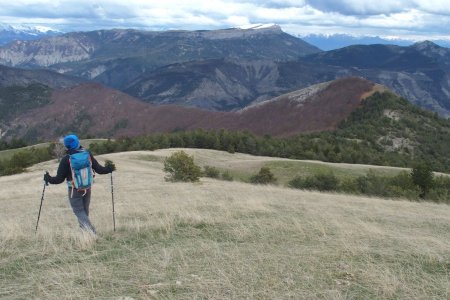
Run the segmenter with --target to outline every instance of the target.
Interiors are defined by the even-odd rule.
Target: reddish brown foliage
[[[85,84],[54,92],[51,104],[28,113],[22,116],[16,120],[16,125],[20,124],[28,128],[36,128],[39,135],[45,138],[54,138],[61,134],[61,129],[66,128],[71,124],[78,124],[80,120],[76,115],[81,112],[86,115],[84,121],[87,126],[89,133],[95,136],[109,134],[113,137],[132,135],[155,132],[168,132],[176,129],[187,130],[199,128],[212,129],[248,130],[257,134],[269,134],[275,136],[289,136],[304,132],[331,130],[335,129],[338,123],[349,115],[355,108],[359,106],[363,95],[368,93],[374,88],[374,84],[364,79],[352,77],[336,80],[320,91],[304,101],[301,105],[285,96],[278,97],[276,101],[269,101],[263,104],[248,108],[240,112],[215,112],[192,108],[171,105],[157,106],[147,104],[125,94],[98,84]],[[125,126],[118,126],[123,120],[127,120]]]

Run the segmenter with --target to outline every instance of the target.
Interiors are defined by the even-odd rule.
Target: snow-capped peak
[[[279,26],[273,23],[269,23],[267,24],[251,24],[238,27],[241,29],[265,29],[274,27],[278,27]]]
[[[26,33],[42,33],[55,32],[59,32],[59,31],[47,26],[37,25],[30,25],[16,24],[12,25],[8,24],[0,24],[0,30],[5,31],[21,32]]]
[[[0,24],[0,46],[9,43],[13,41],[22,40],[33,40],[46,37],[51,36],[62,34],[62,32],[53,29],[47,26],[38,25],[8,24]]]

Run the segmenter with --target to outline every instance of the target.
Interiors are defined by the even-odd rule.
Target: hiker
[[[68,193],[71,206],[78,220],[80,227],[95,234],[97,232],[89,219],[89,209],[91,194],[91,187],[93,176],[93,171],[99,174],[109,174],[116,170],[114,163],[107,161],[104,167],[99,164],[92,154],[83,148],[80,144],[78,137],[75,135],[67,135],[64,139],[64,145],[67,150],[67,155],[62,158],[57,171],[57,175],[53,178],[47,171],[44,177],[44,183],[59,184],[66,180],[68,187]],[[80,164],[85,167],[79,168]]]

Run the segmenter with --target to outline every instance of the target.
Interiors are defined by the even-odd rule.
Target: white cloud
[[[418,9],[434,14],[443,14],[449,16],[450,16],[450,4],[448,0],[434,0],[422,1],[416,0],[415,2],[417,6],[417,10]]]
[[[4,3],[0,7],[0,20],[5,23],[16,24],[33,24],[46,25],[63,30],[90,30],[102,28],[125,27],[148,29],[211,29],[246,26],[264,23],[277,23],[288,33],[297,34],[306,32],[315,33],[344,33],[413,36],[442,36],[450,38],[450,5],[447,0],[283,0],[156,0],[88,0],[16,0]]]
[[[232,27],[234,27],[239,28],[248,26],[251,24],[247,16],[230,16],[224,21],[228,24],[232,25]]]

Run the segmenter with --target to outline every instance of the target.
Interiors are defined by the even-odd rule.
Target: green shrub
[[[303,178],[299,176],[290,181],[288,185],[293,188],[306,189],[312,190],[327,191],[334,191],[338,190],[339,181],[337,177],[332,173],[322,173]]]
[[[212,166],[204,166],[204,172],[203,170],[204,176],[212,178],[219,178],[220,176],[220,171],[216,168]]]
[[[190,156],[183,151],[177,151],[165,159],[164,164],[164,171],[170,174],[165,177],[167,181],[173,181],[194,182],[198,181],[202,173],[200,167],[195,164],[194,161],[193,156]]]
[[[233,181],[233,178],[231,174],[227,171],[226,171],[222,173],[221,178],[224,180],[229,181]]]
[[[288,182],[288,186],[292,188],[302,189],[306,188],[304,186],[304,181],[302,177],[301,176],[297,176]]]
[[[410,174],[405,171],[402,171],[397,175],[391,178],[387,178],[388,190],[388,196],[406,198],[412,200],[416,200],[419,198],[420,190],[413,182]]]
[[[28,149],[28,151],[21,151],[16,153],[8,160],[3,161],[1,174],[4,175],[11,175],[24,172],[27,167],[33,164],[33,158],[31,153]]]
[[[356,182],[359,192],[363,194],[369,195],[386,197],[389,196],[388,189],[388,180],[386,177],[378,176],[370,169],[367,175],[356,178]]]
[[[358,194],[359,192],[357,184],[355,179],[353,178],[343,178],[340,183],[338,189],[340,191],[351,194]]]
[[[446,203],[450,204],[450,177],[446,176],[438,176],[434,178],[433,184],[433,188],[429,191],[425,197],[426,200],[430,200],[435,202]]]
[[[268,167],[262,167],[258,173],[254,175],[250,178],[250,182],[256,184],[273,184],[277,182],[277,180],[274,175]]]
[[[414,167],[411,173],[412,180],[416,186],[417,185],[421,190],[420,198],[424,198],[432,187],[433,185],[433,173],[431,167],[427,164],[424,163],[420,163]]]
[[[317,184],[319,191],[336,191],[338,186],[339,182],[338,178],[331,172],[329,173],[324,173],[318,174],[315,176]]]

